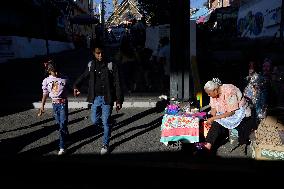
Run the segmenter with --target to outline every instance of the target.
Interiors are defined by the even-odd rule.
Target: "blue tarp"
[[[198,22],[199,19],[205,20],[203,21],[205,22],[209,19],[210,15],[210,14],[212,11],[205,7],[203,7],[199,9],[192,15],[191,15],[190,19],[192,20],[196,20]]]

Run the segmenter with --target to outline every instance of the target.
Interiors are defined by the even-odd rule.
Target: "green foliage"
[[[170,23],[170,0],[138,0],[140,10],[142,10],[145,16],[148,20],[151,25],[166,24]]]

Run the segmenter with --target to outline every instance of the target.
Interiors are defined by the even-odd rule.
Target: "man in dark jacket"
[[[122,94],[119,72],[117,65],[111,62],[106,61],[104,57],[102,44],[95,43],[91,48],[93,56],[93,60],[89,62],[87,67],[82,75],[75,81],[73,86],[74,90],[74,96],[78,96],[80,93],[79,88],[82,83],[85,79],[89,79],[88,97],[87,101],[92,104],[91,113],[91,120],[95,126],[98,122],[99,118],[101,118],[104,127],[103,144],[101,151],[101,155],[102,154],[108,153],[109,149],[110,136],[111,132],[109,121],[114,103],[116,101],[116,109],[117,111],[122,108],[123,99],[123,92]]]

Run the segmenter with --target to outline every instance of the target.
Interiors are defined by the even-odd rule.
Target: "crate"
[[[280,138],[282,142],[282,145],[278,145],[262,144],[257,144],[254,140],[251,144],[252,154],[252,158],[254,158],[257,160],[284,160],[284,127],[283,123],[279,122],[277,117],[275,116],[267,116],[265,120],[263,120],[266,125],[276,126],[276,130],[278,131]]]
[[[252,158],[256,159],[257,160],[284,160],[284,145],[278,146],[272,145],[260,144],[256,144],[256,142],[253,142],[251,148],[252,146]]]

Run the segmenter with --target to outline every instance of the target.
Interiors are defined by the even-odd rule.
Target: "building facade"
[[[74,1],[69,1],[70,3],[70,7],[71,7],[67,21],[66,30],[69,34],[69,35],[76,39],[79,38],[84,38],[93,37],[94,33],[94,29],[95,27],[91,24],[72,24],[70,20],[70,18],[82,15],[88,15],[91,17],[95,16],[94,15],[93,8],[93,0],[76,0]],[[87,39],[82,39],[85,40]]]
[[[136,20],[140,20],[142,17],[142,15],[139,10],[137,0],[125,0],[118,6],[116,6],[115,10],[112,15],[111,15],[107,21],[107,26],[116,26],[122,24],[126,24],[135,18]],[[115,1],[114,1],[115,3],[117,2]]]
[[[209,9],[214,9],[223,7],[234,6],[240,6],[240,4],[242,0],[208,0],[208,5]]]
[[[24,0],[22,1],[17,1],[16,5],[14,1],[2,1],[0,8],[0,23],[1,27],[0,34],[0,63],[5,62],[10,59],[21,58],[31,58],[40,55],[47,55],[50,53],[54,53],[75,48],[68,35],[65,31],[66,21],[64,8],[68,1],[62,1],[61,5],[56,3],[60,1],[50,0]]]

